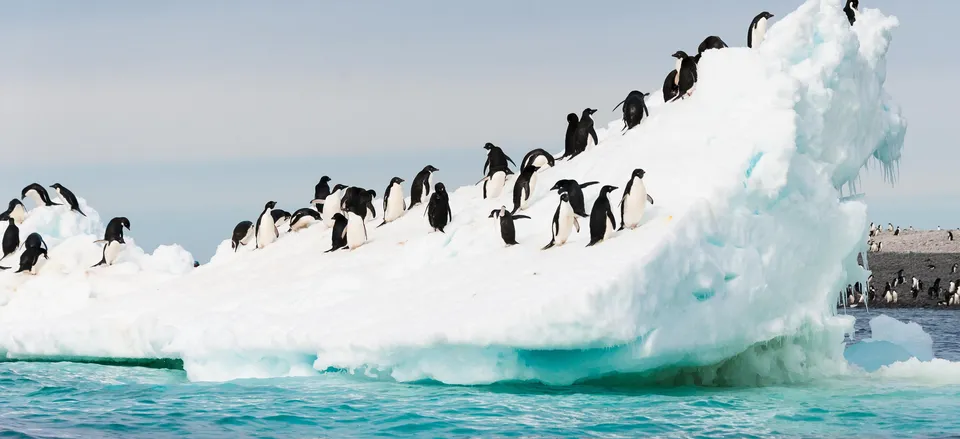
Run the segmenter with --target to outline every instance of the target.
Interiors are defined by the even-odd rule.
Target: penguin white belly
[[[290,226],[291,231],[297,231],[305,228],[309,226],[315,222],[313,218],[309,216],[303,216]]]
[[[604,235],[604,240],[605,240],[612,236],[616,229],[616,224],[613,222],[608,218],[606,221],[606,225],[607,225]]]
[[[546,157],[542,155],[538,155],[533,161],[532,164],[538,168],[538,172],[541,171],[546,168],[549,167],[549,163]]]
[[[111,266],[116,262],[122,250],[122,244],[117,241],[110,241],[105,247],[103,253],[104,260],[106,261],[106,265]]]
[[[487,198],[496,198],[500,196],[502,192],[504,185],[506,177],[506,173],[502,171],[495,172],[486,182],[485,181]]]
[[[635,178],[631,187],[631,191],[623,201],[624,205],[623,210],[623,221],[625,228],[636,228],[642,219],[645,211],[647,193],[642,181]]]
[[[260,219],[260,226],[256,233],[257,233],[257,247],[262,248],[274,242],[278,237],[276,226],[274,224],[270,211],[268,210]]]
[[[767,28],[767,18],[762,18],[758,20],[756,28],[754,30],[752,41],[753,47],[757,47],[764,41]]]
[[[898,301],[898,295],[896,291],[893,291],[892,294],[892,301],[893,303],[897,303]]]
[[[339,190],[337,193],[328,195],[328,196],[325,200],[323,207],[322,220],[328,227],[333,227],[334,223],[333,216],[338,213],[341,213],[340,205],[341,203],[341,198]]]
[[[22,224],[24,220],[26,215],[26,211],[22,205],[16,205],[9,215],[10,218],[14,219],[16,225]]]
[[[887,303],[891,303],[893,299],[891,292],[887,292],[885,295],[885,302]]]
[[[554,245],[558,246],[562,245],[566,242],[570,235],[574,226],[575,216],[571,206],[567,203],[563,203],[560,209],[558,220],[557,234],[554,239]]]
[[[36,203],[36,207],[46,206],[45,205],[45,203],[36,190],[32,189],[27,192],[27,196],[31,198]]]
[[[253,238],[255,234],[255,227],[256,226],[252,225],[248,228],[247,234],[240,240],[240,244],[243,245],[247,245]]]
[[[396,220],[404,214],[404,195],[401,186],[395,185],[391,190],[390,195],[387,201],[387,205],[384,214],[384,219],[387,223]]]
[[[353,213],[348,213],[347,216],[348,220],[346,238],[348,247],[352,250],[364,244],[366,240],[366,235],[364,221],[361,217]]]
[[[673,85],[679,85],[679,81],[681,68],[682,64],[682,59],[678,58],[675,64],[675,69],[677,73],[675,76],[675,84]]]
[[[521,210],[526,210],[529,205],[529,201],[532,197],[536,188],[537,178],[537,174],[533,173],[530,177],[529,182],[529,191],[526,197],[521,200],[521,207],[520,205]]]

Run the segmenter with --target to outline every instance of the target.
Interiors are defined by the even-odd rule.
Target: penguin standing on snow
[[[115,217],[108,222],[105,230],[104,239],[98,242],[105,243],[111,241],[117,241],[125,245],[123,228],[130,230],[130,221],[125,217]]]
[[[429,201],[426,212],[430,226],[437,231],[444,232],[444,228],[452,221],[452,213],[449,204],[449,198],[443,183],[436,183],[434,192]]]
[[[49,195],[45,188],[39,184],[33,183],[24,188],[21,193],[21,200],[25,199],[28,196],[35,201],[37,207],[44,206],[54,206],[59,205],[59,203],[55,203],[51,200]]]
[[[696,62],[683,51],[677,51],[671,56],[677,59],[676,64],[677,74],[675,78],[675,83],[677,87],[677,94],[673,101],[684,98],[690,93],[690,91],[695,85],[698,79],[697,68]]]
[[[38,247],[32,247],[27,249],[21,254],[19,268],[16,273],[26,272],[35,275],[37,272],[37,264],[39,261],[40,256],[42,256],[46,259],[49,259],[46,248]],[[12,267],[4,267],[0,266],[0,270],[6,270]]]
[[[624,127],[621,131],[627,131],[640,124],[644,115],[649,116],[649,112],[645,104],[644,98],[650,94],[634,90],[629,93],[627,97],[612,110],[615,111],[621,104],[623,107],[623,114],[622,119],[624,123]]]
[[[694,60],[697,64],[705,51],[713,49],[721,49],[729,47],[722,39],[716,36],[709,36],[698,46],[698,54],[694,58]]]
[[[858,14],[859,0],[846,0],[846,4],[843,10],[845,13],[851,26],[855,23],[857,14]]]
[[[0,221],[5,222],[13,218],[16,224],[22,224],[26,216],[26,210],[22,202],[17,199],[13,199],[9,202],[7,210],[0,214]]]
[[[577,217],[570,205],[568,193],[562,193],[560,197],[560,202],[554,214],[551,227],[552,235],[551,242],[542,249],[546,250],[555,246],[560,246],[564,244],[569,237],[574,227],[579,234],[580,229]]]
[[[345,235],[346,241],[346,246],[351,250],[355,249],[363,245],[367,239],[367,232],[365,224],[365,216],[368,212],[367,199],[362,195],[345,200],[345,204],[342,207],[347,220]],[[360,194],[370,194],[365,191]]]
[[[276,205],[276,201],[268,201],[265,205],[261,214],[258,218],[255,225],[255,234],[256,248],[261,249],[272,243],[278,238],[279,234],[273,217],[272,212]]]
[[[292,216],[290,213],[282,209],[274,209],[271,213],[274,223],[279,229],[284,223],[288,223]]]
[[[297,231],[308,227],[314,223],[321,221],[321,215],[317,210],[310,208],[301,208],[294,212],[289,223],[289,231]]]
[[[566,118],[568,125],[565,134],[564,148],[564,153],[559,159],[567,158],[571,158],[577,154],[576,149],[576,143],[575,138],[577,129],[579,125],[579,117],[574,113],[569,113]]]
[[[592,246],[602,241],[611,235],[617,229],[615,218],[607,195],[618,187],[610,185],[605,185],[601,189],[598,197],[593,206],[591,211],[590,228],[591,238],[586,247]]]
[[[33,248],[40,248],[47,249],[47,246],[41,235],[35,232],[29,235],[24,241],[24,248],[28,249]]]
[[[86,217],[86,214],[80,209],[78,201],[76,196],[70,190],[63,186],[59,183],[56,183],[50,186],[57,192],[61,199],[69,205],[72,211],[75,211],[81,215]]]
[[[315,193],[314,200],[324,200],[330,195],[331,191],[329,184],[331,178],[325,175],[321,177],[320,181],[318,183],[315,187]],[[312,203],[315,207],[318,212],[323,213],[324,203]]]
[[[524,167],[514,183],[513,192],[513,209],[510,213],[515,213],[519,210],[524,210],[528,207],[530,198],[531,198],[536,186],[538,168],[532,164]]]
[[[488,150],[487,158],[484,165],[483,194],[483,199],[500,197],[505,181],[507,175],[514,174],[510,168],[508,162],[515,164],[512,159],[505,154],[502,149],[490,143],[486,143],[483,148]]]
[[[676,69],[669,72],[664,81],[662,90],[664,102],[669,102],[678,96],[677,75],[677,71]]]
[[[402,184],[405,180],[398,177],[393,177],[387,187],[383,199],[383,222],[379,227],[395,220],[402,216],[406,210],[406,204],[404,196]]]
[[[522,160],[520,168],[521,172],[525,168],[530,165],[536,166],[539,171],[549,167],[555,166],[555,158],[549,153],[543,149],[538,148],[527,153]]]
[[[528,219],[531,217],[524,215],[513,215],[507,210],[505,206],[500,207],[502,208],[491,211],[489,218],[498,218],[500,233],[502,239],[507,246],[517,245],[518,243],[515,238],[515,231],[514,220],[519,219]]]
[[[593,181],[581,184],[575,180],[569,179],[562,179],[557,181],[550,191],[557,190],[559,194],[568,193],[569,203],[575,214],[582,217],[587,217],[582,189],[599,183],[597,181]]]
[[[585,151],[589,143],[588,136],[592,138],[594,145],[598,144],[598,137],[594,127],[594,122],[591,116],[598,110],[595,109],[585,108],[582,113],[574,136],[574,155],[568,159],[572,159]]]
[[[752,48],[759,46],[765,38],[769,19],[774,16],[767,11],[763,11],[753,19],[748,30],[747,41],[747,47]]]
[[[14,218],[8,218],[8,225],[3,235],[2,242],[2,256],[0,256],[0,260],[4,259],[15,252],[20,245],[19,229],[15,223]]]
[[[341,204],[343,192],[348,186],[341,184],[337,184],[325,198],[312,200],[310,204],[319,205],[323,207],[320,211],[322,220],[328,227],[332,227],[334,224],[333,216],[336,214],[341,212]]]
[[[645,172],[643,169],[638,168],[633,171],[630,179],[626,185],[620,202],[621,220],[620,230],[626,228],[635,229],[639,224],[643,217],[645,211],[646,203],[654,204],[653,199],[647,192],[643,179]]]
[[[415,177],[411,186],[411,202],[408,209],[411,209],[415,206],[425,201],[429,201],[431,192],[432,180],[432,172],[437,172],[440,170],[430,165],[428,165],[421,170]]]
[[[332,242],[332,246],[331,249],[325,252],[332,252],[347,247],[347,230],[348,220],[340,211],[332,215],[331,220],[333,221],[331,238]]]
[[[231,241],[232,248],[237,251],[241,245],[246,246],[253,237],[255,229],[253,223],[250,221],[242,221],[236,225],[233,231]]]

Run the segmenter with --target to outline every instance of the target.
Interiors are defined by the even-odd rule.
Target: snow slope
[[[615,373],[649,374],[710,384],[786,381],[843,370],[842,340],[853,319],[835,316],[835,292],[867,274],[855,261],[866,245],[866,206],[858,200],[841,201],[841,189],[854,186],[861,169],[874,159],[893,177],[907,124],[884,90],[885,55],[898,20],[866,8],[851,29],[843,14],[841,0],[810,0],[772,26],[759,49],[732,48],[703,55],[696,94],[682,102],[651,105],[651,117],[623,136],[620,120],[599,131],[600,143],[574,160],[541,172],[528,215],[533,219],[516,222],[519,246],[504,248],[488,212],[510,202],[512,179],[499,200],[482,200],[479,185],[450,192],[454,220],[446,234],[431,233],[420,206],[380,229],[369,223],[370,241],[359,249],[328,254],[330,231],[318,226],[286,235],[265,250],[233,252],[225,240],[211,263],[172,280],[107,287],[92,281],[40,273],[30,291],[8,291],[17,280],[0,278],[7,304],[0,308],[0,352],[10,357],[180,358],[191,380],[207,380],[311,374],[331,369],[345,369],[404,381],[426,379],[468,384],[531,379],[559,385]],[[557,179],[595,180],[623,188],[634,168],[644,168],[647,188],[656,201],[639,227],[588,249],[588,220],[564,247],[540,251],[550,239],[550,222],[559,197],[548,190]],[[89,288],[88,296],[67,302],[56,299],[76,288]],[[600,185],[584,189],[589,211]],[[126,294],[100,296],[100,288]],[[524,152],[506,148],[516,158]]]

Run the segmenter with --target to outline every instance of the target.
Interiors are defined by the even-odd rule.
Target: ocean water
[[[521,383],[480,386],[451,386],[434,383],[408,384],[370,380],[343,373],[330,373],[315,377],[236,381],[225,383],[190,383],[181,370],[87,364],[13,362],[0,365],[0,437],[374,437],[820,437],[940,437],[960,434],[960,387],[912,377],[899,379],[855,375],[801,384],[755,388],[658,387],[610,387],[602,385],[555,387]],[[884,310],[889,316],[918,322],[934,337],[936,357],[960,362],[960,312],[924,310]],[[857,338],[869,337],[868,314],[858,309]]]

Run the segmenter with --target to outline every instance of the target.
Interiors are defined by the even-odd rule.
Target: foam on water
[[[854,319],[835,316],[835,292],[867,275],[856,259],[866,246],[866,206],[858,200],[841,200],[841,188],[854,185],[861,170],[873,159],[893,178],[907,124],[884,89],[885,57],[897,19],[864,8],[853,28],[845,21],[840,0],[809,0],[770,28],[766,41],[758,49],[732,48],[705,53],[699,65],[699,82],[694,96],[676,103],[650,102],[651,114],[640,126],[622,135],[619,120],[598,131],[600,143],[575,159],[541,172],[527,214],[534,219],[516,223],[519,245],[505,249],[488,214],[494,208],[511,204],[512,179],[499,199],[482,200],[480,187],[463,187],[450,194],[454,220],[445,233],[431,233],[420,206],[382,228],[369,227],[371,240],[359,249],[328,254],[330,231],[320,226],[285,235],[264,250],[235,252],[225,240],[210,264],[193,271],[183,267],[190,257],[178,248],[159,249],[152,256],[128,248],[126,263],[99,272],[85,269],[95,234],[88,228],[62,237],[50,259],[64,258],[60,268],[45,267],[35,279],[0,273],[0,292],[7,301],[0,311],[0,352],[10,357],[63,356],[182,359],[190,380],[307,375],[334,368],[403,381],[430,379],[463,385],[522,379],[562,385],[617,374],[678,377],[705,384],[761,384],[798,380],[845,371],[842,342]],[[575,234],[565,246],[542,252],[559,196],[547,190],[559,179],[594,180],[623,187],[634,168],[644,168],[647,189],[656,201],[637,230],[621,232],[596,247],[585,248],[590,232]],[[589,209],[600,185],[584,190]],[[610,195],[614,205],[622,192]]]

